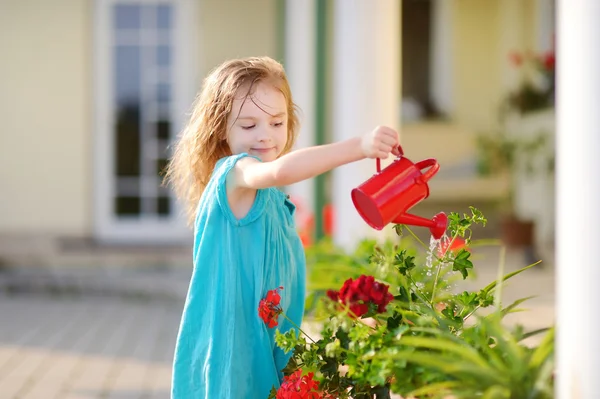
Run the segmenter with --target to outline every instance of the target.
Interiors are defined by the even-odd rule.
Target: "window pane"
[[[157,200],[157,212],[159,215],[163,215],[168,216],[171,212],[171,198],[167,197],[158,197]]]
[[[140,95],[140,70],[141,66],[140,57],[140,47],[136,46],[115,46],[115,53],[114,75],[115,77],[114,86],[117,104],[121,107],[128,106],[139,103]]]
[[[158,120],[156,128],[157,138],[163,140],[169,140],[170,138],[170,121],[166,120]]]
[[[139,215],[141,208],[141,202],[139,197],[116,197],[115,202],[116,214],[120,216],[124,216]]]
[[[116,109],[115,150],[116,176],[136,176],[140,174],[139,166],[140,154],[140,78],[140,48],[136,46],[115,46],[114,88]]]
[[[140,180],[134,177],[135,178],[121,178],[117,179],[116,194],[123,197],[136,197],[140,195],[140,190],[141,184]]]
[[[139,106],[132,106],[119,109],[115,134],[115,141],[116,147],[115,151],[116,171],[117,176],[140,176],[140,117]]]
[[[170,66],[171,60],[171,53],[170,55],[171,50],[169,46],[161,45],[160,44],[157,48],[157,57],[156,61],[158,66],[162,67],[166,67]]]
[[[157,94],[158,98],[157,99],[159,103],[165,103],[170,101],[171,97],[171,85],[167,83],[160,83],[158,84],[157,85]]]
[[[168,5],[159,5],[157,8],[157,25],[158,29],[170,29],[172,25],[172,7]]]
[[[114,22],[116,29],[139,29],[141,25],[141,10],[139,5],[123,4],[118,4],[114,6]]]

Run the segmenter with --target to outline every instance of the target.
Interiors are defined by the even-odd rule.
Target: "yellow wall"
[[[453,43],[454,64],[453,71],[455,113],[453,117],[459,123],[474,129],[479,129],[487,127],[493,118],[500,88],[499,78],[502,66],[499,48],[500,40],[499,34],[500,0],[454,0],[453,19],[452,24],[454,28]]]
[[[90,230],[91,190],[92,175],[90,154],[91,108],[91,1],[35,0],[17,1],[2,1],[0,13],[0,222],[0,231],[19,232],[33,231],[39,233],[50,231],[68,234],[80,234]]]
[[[93,0],[0,0],[0,233],[13,233],[65,235],[87,235],[91,233],[93,220],[93,91]],[[195,54],[194,81],[188,83],[199,89],[201,80],[209,70],[226,59],[251,55],[277,55],[277,15],[276,0],[196,0],[195,36],[188,42]]]
[[[28,232],[82,235],[89,234],[92,226],[93,177],[92,142],[93,121],[92,64],[93,1],[52,0],[0,0],[0,216],[0,232]],[[507,88],[507,52],[518,44],[534,47],[538,30],[537,5],[541,0],[452,0],[453,49],[454,119],[469,130],[476,131],[494,123],[498,101]],[[190,82],[197,90],[203,77],[215,66],[226,59],[251,55],[278,55],[278,0],[196,0],[195,33],[189,42],[195,55],[195,82]]]
[[[538,2],[547,0],[454,0],[453,17],[453,75],[455,112],[452,119],[474,131],[486,129],[494,125],[497,121],[498,106],[518,77],[518,73],[509,63],[508,56],[511,51],[535,50],[539,32],[538,9]]]
[[[200,80],[212,69],[223,61],[233,58],[264,55],[273,57],[277,57],[278,31],[277,0],[202,0],[198,8],[198,38],[197,42],[198,76]]]

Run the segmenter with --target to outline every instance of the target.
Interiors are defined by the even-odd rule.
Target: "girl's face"
[[[227,141],[232,153],[237,154],[245,152],[258,157],[265,163],[277,159],[284,149],[287,141],[287,104],[284,96],[278,89],[267,83],[259,82],[254,88],[253,92],[247,95],[248,87],[240,89],[233,102],[232,109],[228,118],[228,124]]]

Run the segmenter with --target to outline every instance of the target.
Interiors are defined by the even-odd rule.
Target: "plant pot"
[[[513,216],[503,218],[500,222],[501,238],[504,244],[508,247],[514,248],[521,247],[534,247],[534,222],[530,220],[521,220]]]

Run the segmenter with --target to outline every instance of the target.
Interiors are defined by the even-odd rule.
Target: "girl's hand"
[[[361,139],[361,149],[365,157],[370,158],[378,158],[387,159],[391,151],[394,155],[399,155],[397,146],[399,142],[398,138],[398,134],[394,129],[383,126],[378,126],[372,131],[364,135]]]

